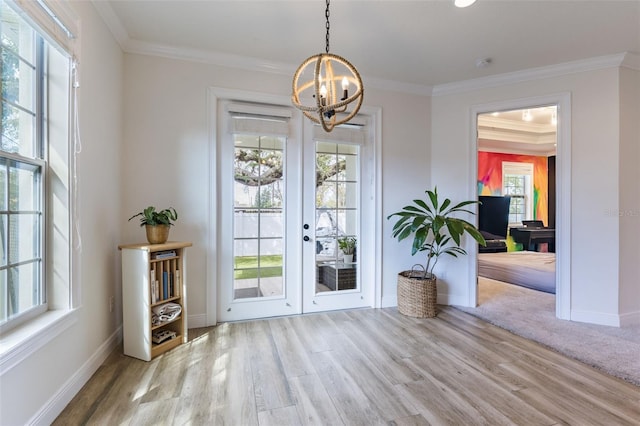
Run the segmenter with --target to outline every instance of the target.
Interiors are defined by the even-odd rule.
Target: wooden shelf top
[[[120,250],[125,249],[132,249],[145,250],[151,252],[183,248],[192,246],[192,242],[183,242],[169,241],[163,244],[155,244],[143,243],[127,244],[119,245],[118,247]]]

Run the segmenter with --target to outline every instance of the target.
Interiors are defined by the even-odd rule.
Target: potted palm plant
[[[145,226],[147,239],[150,244],[164,244],[168,239],[169,230],[174,221],[178,219],[178,212],[172,207],[158,211],[154,206],[150,206],[141,211],[129,218],[129,221],[140,216],[140,226]]]
[[[355,237],[342,237],[338,239],[338,244],[340,249],[343,253],[343,263],[353,263],[353,254],[354,256],[357,241]]]
[[[400,241],[413,236],[411,255],[421,252],[426,254],[426,266],[415,265],[411,271],[403,271],[398,276],[398,310],[405,315],[416,317],[436,317],[437,279],[433,272],[440,256],[445,254],[455,257],[468,254],[461,246],[461,236],[466,233],[475,239],[480,245],[486,245],[484,238],[476,227],[472,224],[455,216],[461,213],[475,214],[465,206],[480,203],[476,201],[464,201],[454,205],[449,198],[439,201],[437,187],[432,190],[424,191],[427,195],[426,199],[417,199],[411,204],[404,207],[401,211],[391,214],[386,218],[398,217],[391,234]],[[423,271],[415,271],[416,266],[420,266]]]

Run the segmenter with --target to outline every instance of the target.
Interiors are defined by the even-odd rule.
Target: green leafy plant
[[[140,221],[140,226],[151,225],[151,226],[162,225],[172,226],[174,221],[178,219],[178,214],[174,208],[172,207],[158,211],[153,206],[149,206],[142,211],[132,216],[129,221],[137,217],[141,216]]]
[[[413,200],[413,204],[405,206],[401,211],[391,214],[387,218],[398,217],[392,231],[394,237],[401,241],[413,235],[412,256],[419,252],[426,252],[426,265],[424,270],[423,279],[434,277],[433,270],[440,256],[446,254],[457,257],[468,253],[460,247],[462,234],[467,233],[481,245],[486,246],[486,241],[474,225],[452,215],[462,213],[475,214],[464,207],[473,204],[479,204],[479,201],[464,201],[452,206],[449,197],[440,203],[436,187],[433,191],[429,190],[425,191],[427,196],[426,200],[418,199]]]
[[[337,240],[339,248],[341,249],[343,253],[347,255],[351,254],[355,254],[354,253],[356,247],[357,241],[355,237],[342,237]]]

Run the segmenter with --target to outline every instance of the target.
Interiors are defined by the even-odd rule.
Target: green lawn
[[[260,269],[258,269],[258,256],[239,256],[235,257],[235,264],[234,279],[249,279],[258,277],[258,271],[260,271],[260,277],[277,277],[282,276],[282,255],[264,255],[260,257]]]

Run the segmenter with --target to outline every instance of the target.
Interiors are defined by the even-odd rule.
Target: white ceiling
[[[557,138],[557,115],[556,122],[552,121],[552,117],[558,111],[556,105],[527,109],[531,118],[527,122],[523,118],[523,110],[504,111],[478,115],[478,150],[484,151],[545,156],[555,155]]]
[[[462,9],[455,7],[452,0],[332,0],[330,7],[330,52],[347,58],[361,73],[364,85],[430,94],[436,88],[453,83],[603,57],[627,52],[640,55],[640,0],[551,0],[479,0],[472,6]],[[305,58],[325,51],[325,0],[91,0],[124,50],[128,52],[154,54],[290,75]],[[502,112],[499,117],[487,115],[479,119],[479,149],[491,151],[551,155],[555,153],[555,126],[549,126],[551,110],[542,108],[535,111],[533,123],[522,122],[522,111]],[[489,66],[477,67],[476,62],[489,57]]]
[[[368,81],[380,84],[394,82],[410,87],[425,88],[487,76],[524,70],[625,52],[640,54],[640,0],[612,1],[479,0],[472,6],[462,9],[454,7],[452,0],[377,1],[333,0],[330,7],[330,52],[347,58],[360,71],[366,88]],[[196,1],[178,0],[92,0],[126,52],[158,52],[186,57],[203,57],[222,64],[243,64],[282,73],[292,73],[305,58],[325,51],[325,2],[321,0],[275,0],[271,1],[223,0]],[[488,67],[478,69],[475,64],[479,58],[492,58]]]

